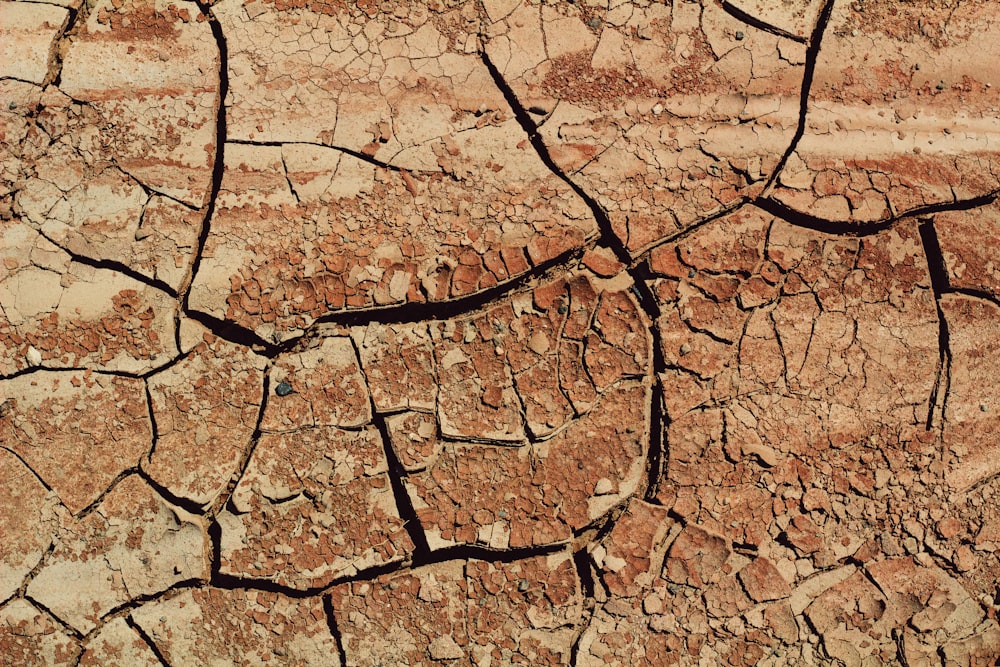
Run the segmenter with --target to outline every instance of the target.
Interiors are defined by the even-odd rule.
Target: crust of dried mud
[[[996,369],[1000,352],[1000,113],[1000,14],[989,0],[575,0],[364,0],[0,0],[0,663],[7,665],[476,665],[837,665],[1000,665],[1000,411]]]

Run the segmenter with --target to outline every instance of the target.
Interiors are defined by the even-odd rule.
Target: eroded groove
[[[801,43],[808,43],[807,39],[789,32],[783,29],[768,23],[746,12],[727,1],[723,1],[722,6],[723,10],[734,18],[750,26],[775,35],[784,38]]]
[[[632,257],[623,243],[615,233],[608,214],[598,202],[583,188],[573,181],[553,160],[538,130],[538,126],[517,98],[513,90],[485,51],[481,51],[480,55],[495,84],[513,111],[516,119],[528,137],[529,141],[543,163],[550,171],[568,185],[587,206],[594,217],[601,235],[601,242],[612,250],[619,261],[627,265],[632,264]]]
[[[809,38],[800,93],[800,105],[799,118],[796,130],[788,147],[776,165],[762,192],[765,197],[770,193],[786,164],[805,132],[811,89],[820,50],[822,39],[832,14],[834,0],[825,0],[813,30]]]
[[[938,337],[939,357],[935,381],[928,402],[928,412],[925,424],[926,431],[934,428],[935,412],[939,413],[942,428],[944,419],[951,379],[951,365],[952,359],[948,324],[941,303],[941,296],[949,291],[949,283],[946,265],[934,225],[932,220],[924,220],[917,227],[927,261],[938,321]]]

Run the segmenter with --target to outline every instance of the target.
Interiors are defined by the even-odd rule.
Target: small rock
[[[293,393],[293,387],[288,383],[284,381],[279,382],[275,389],[275,393],[280,397],[283,397]]]
[[[34,347],[29,345],[28,349],[26,353],[26,358],[30,366],[34,367],[40,365],[42,361],[42,357],[39,351]]]

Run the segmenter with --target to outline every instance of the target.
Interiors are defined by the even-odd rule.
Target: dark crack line
[[[362,152],[341,146],[309,141],[262,141],[238,139],[228,139],[227,144],[268,147],[282,147],[290,145],[308,145],[338,152],[380,168],[399,173],[406,173],[424,175],[449,175],[442,171],[432,170],[416,170],[410,169],[379,160],[372,156]],[[294,195],[294,188],[291,189]]]
[[[177,292],[163,280],[147,276],[119,261],[108,259],[96,259],[70,251],[41,230],[35,229],[37,233],[69,256],[71,261],[98,269],[115,271],[155,289],[159,290],[174,298],[178,296]]]
[[[62,626],[63,630],[72,636],[76,640],[81,641],[84,639],[84,635],[45,605],[33,597],[29,594],[25,593],[23,598],[38,609],[49,615],[58,625]]]
[[[227,120],[226,99],[229,87],[228,62],[228,44],[221,25],[214,14],[209,0],[195,0],[201,14],[206,18],[219,52],[219,73],[218,106],[216,122],[215,149],[211,186],[196,250],[192,264],[189,279],[183,289],[183,295],[181,299],[182,308],[186,313],[190,313],[189,305],[190,291],[198,273],[211,228],[211,221],[215,211],[217,197],[220,191],[225,167],[224,161],[227,132]]]
[[[0,446],[0,450],[6,451],[18,459],[21,463],[37,480],[47,492],[53,492],[52,488],[38,473],[18,452],[6,446]]]
[[[406,473],[392,445],[388,428],[384,416],[375,412],[374,402],[372,399],[373,422],[377,429],[383,442],[383,447],[388,466],[388,475],[398,513],[410,538],[414,545],[414,550],[412,558],[414,562],[428,558],[431,552],[424,530],[420,522],[413,504],[405,487],[403,480]]]
[[[722,1],[722,9],[732,17],[750,26],[783,38],[805,44],[809,42],[806,38],[787,31],[779,27],[766,22],[746,12],[727,1]]]
[[[944,427],[945,411],[950,388],[952,355],[950,347],[950,336],[948,324],[941,303],[941,296],[949,291],[949,284],[946,265],[933,222],[928,220],[920,223],[918,229],[927,263],[934,297],[938,321],[939,358],[934,387],[929,398],[927,419],[925,425],[926,431],[933,428],[936,408],[940,402],[940,416],[942,429]]]
[[[192,514],[198,516],[206,515],[206,508],[194,501],[174,494],[167,488],[158,483],[149,473],[140,467],[137,472],[138,476],[169,503],[175,505]]]
[[[333,607],[332,596],[326,595],[323,599],[323,606],[326,614],[328,627],[335,642],[337,648],[339,659],[339,665],[346,667],[349,663],[343,642],[343,638],[337,621],[335,608]]]
[[[956,199],[950,202],[944,202],[922,205],[881,220],[864,222],[839,221],[822,218],[794,209],[782,202],[769,196],[755,199],[752,204],[792,225],[835,236],[847,236],[862,237],[874,235],[891,228],[903,220],[945,212],[971,210],[992,204],[1000,197],[1000,189],[982,195],[965,199]]]
[[[528,137],[529,141],[543,163],[550,171],[568,185],[589,208],[598,226],[602,242],[614,252],[617,259],[625,265],[632,264],[632,257],[619,237],[615,234],[608,214],[598,202],[583,188],[571,179],[554,161],[538,130],[538,126],[517,98],[513,90],[485,51],[480,51],[481,58],[495,84],[513,111],[515,118]]]
[[[286,350],[288,346],[278,346],[264,339],[251,330],[241,326],[232,321],[218,318],[202,311],[185,309],[185,315],[210,330],[212,334],[231,343],[248,348],[255,353],[268,358],[272,358],[281,352]]]
[[[138,473],[138,465],[133,465],[119,473],[100,493],[96,499],[74,515],[77,521],[81,521],[97,510],[108,494],[120,483],[126,478],[134,474]]]
[[[133,619],[131,615],[127,615],[125,619],[126,624],[136,632],[139,636],[149,647],[151,651],[163,667],[172,667],[154,641],[137,622]]]
[[[219,512],[229,503],[234,492],[249,466],[255,451],[263,435],[262,425],[270,394],[271,378],[271,372],[274,366],[269,363],[263,374],[263,383],[261,401],[254,429],[247,445],[244,449],[236,466],[235,471],[225,488],[218,497],[209,503],[204,513],[213,519],[213,524]]]
[[[789,145],[772,172],[761,192],[768,194],[776,183],[787,162],[805,133],[811,89],[820,50],[822,39],[832,14],[834,0],[825,1],[809,39],[800,93],[800,106],[798,123],[795,132]]]
[[[646,468],[646,488],[642,496],[645,501],[657,503],[657,496],[662,479],[665,457],[663,432],[667,426],[662,397],[663,390],[660,378],[666,368],[657,321],[661,315],[661,310],[650,287],[648,281],[654,278],[647,261],[628,271],[634,280],[633,291],[637,298],[640,306],[650,320],[649,330],[651,338],[651,397]]]
[[[113,608],[101,617],[101,624],[86,634],[85,639],[97,632],[110,621],[116,618],[124,616],[128,619],[131,611],[139,608],[148,603],[171,598],[189,589],[201,587],[206,583],[204,579],[192,577],[174,583],[165,589],[155,592],[131,596],[129,600]]]
[[[552,280],[568,270],[579,261],[585,251],[582,247],[563,253],[552,259],[538,264],[531,270],[512,279],[475,293],[445,301],[427,302],[409,302],[395,305],[358,310],[345,310],[318,317],[303,335],[281,342],[268,356],[289,351],[305,344],[314,337],[316,328],[323,325],[335,325],[347,327],[375,324],[412,324],[433,322],[469,316],[503,298],[532,287],[534,283]]]

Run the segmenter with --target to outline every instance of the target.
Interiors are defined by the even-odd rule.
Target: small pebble
[[[281,397],[287,396],[293,392],[293,388],[288,382],[282,381],[276,386],[275,391],[276,394]]]
[[[735,38],[737,41],[741,41],[745,38],[743,37],[745,36],[743,31],[736,31],[735,34]]]

